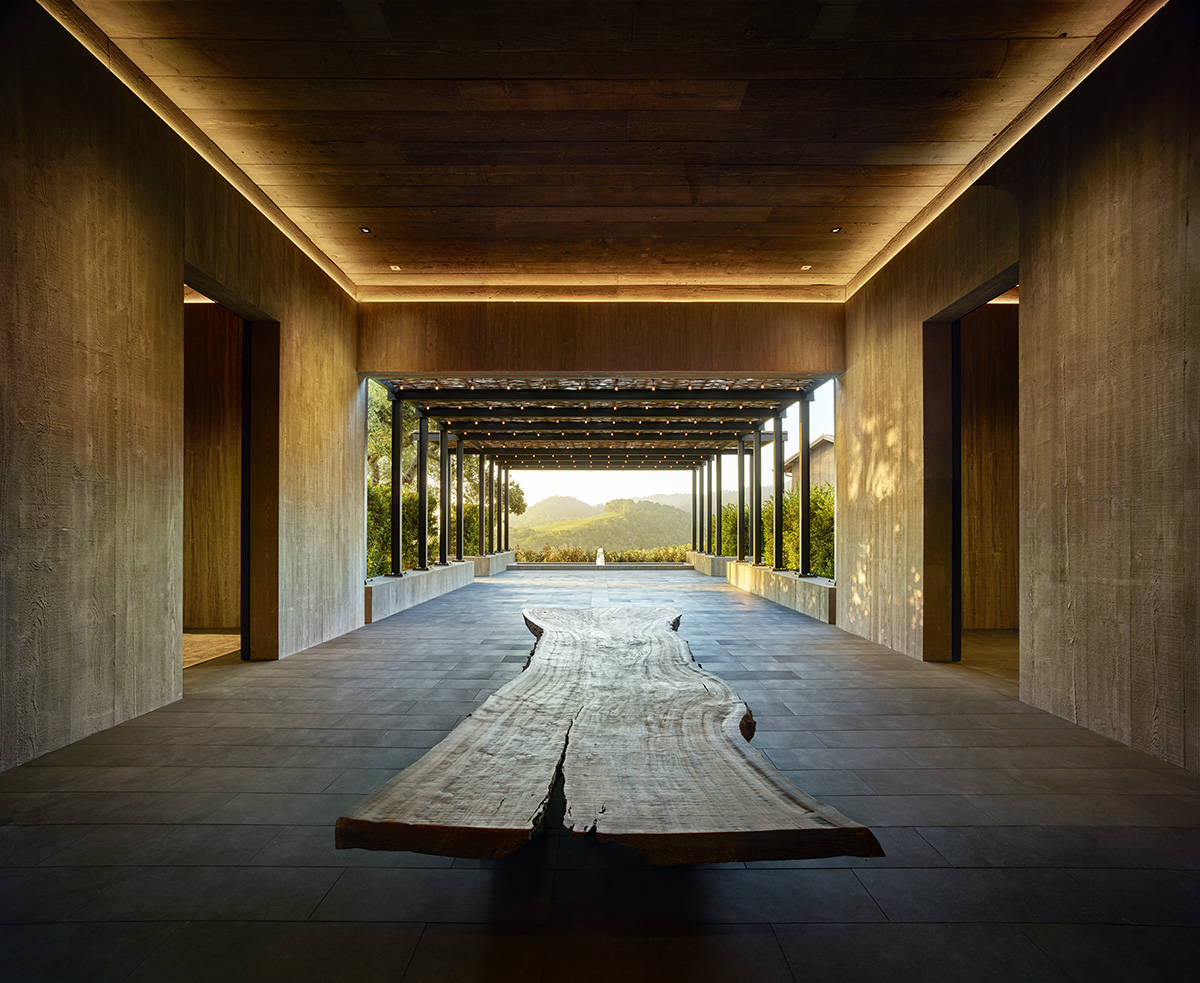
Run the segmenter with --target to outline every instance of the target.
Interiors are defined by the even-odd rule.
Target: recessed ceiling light
[[[833,233],[838,233],[842,231],[842,227],[838,226],[840,227],[834,227],[830,230],[832,234]]]
[[[803,271],[808,271],[812,269],[812,265],[803,265],[799,268]]]
[[[391,265],[390,268],[393,271],[399,271],[401,270],[401,266],[397,265]]]
[[[360,228],[360,232],[368,235],[371,231],[370,227],[362,226]]]

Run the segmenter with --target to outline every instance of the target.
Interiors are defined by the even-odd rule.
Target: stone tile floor
[[[1167,981],[1195,979],[1200,941],[1200,778],[1018,702],[1012,678],[963,666],[922,664],[693,572],[623,571],[520,571],[493,577],[276,663],[241,663],[234,655],[186,670],[184,700],[0,775],[0,936],[4,980],[273,981],[723,980],[770,981]],[[333,822],[343,809],[418,757],[523,665],[533,642],[519,613],[528,604],[677,606],[695,658],[736,686],[759,720],[754,744],[801,787],[875,829],[888,857],[651,868],[632,853],[561,834],[552,815],[548,834],[500,862],[333,850]]]

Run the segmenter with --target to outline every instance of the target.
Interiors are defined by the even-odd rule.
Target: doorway
[[[1019,661],[1019,494],[1018,385],[1019,289],[1015,287],[959,319],[959,338],[960,538],[959,648],[962,665],[1017,682]]]
[[[242,563],[242,535],[243,319],[194,289],[185,286],[184,307],[184,401],[183,668],[241,651]]]
[[[923,658],[927,661],[962,661],[965,656],[970,667],[1017,680],[1019,607],[1018,388],[1019,269],[1016,263],[924,323],[923,340],[924,483]]]
[[[279,659],[279,478],[280,324],[189,264],[185,266],[185,320],[185,377],[184,630],[191,647],[212,658],[239,653],[242,660]]]

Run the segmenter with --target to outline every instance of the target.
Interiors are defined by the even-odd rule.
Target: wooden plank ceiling
[[[360,300],[843,300],[848,285],[969,168],[988,158],[988,146],[1053,83],[1118,29],[1128,0],[831,0],[721,0],[692,4],[663,0],[401,2],[273,0],[78,0],[79,9],[350,279]],[[692,467],[766,423],[813,383],[812,379],[430,379],[391,380],[392,389],[446,429],[509,468]]]
[[[356,284],[360,299],[730,299],[841,300],[846,285],[1120,15],[1128,0],[878,0],[819,2],[737,0],[684,4],[665,0],[398,2],[79,0],[78,5]]]

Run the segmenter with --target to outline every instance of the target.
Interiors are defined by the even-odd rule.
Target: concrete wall
[[[467,560],[462,562],[452,562],[446,566],[436,566],[424,571],[414,570],[406,571],[403,577],[378,577],[367,580],[365,585],[364,610],[365,623],[371,623],[472,583],[475,577],[475,564]]]
[[[363,392],[355,377],[356,306],[31,0],[0,4],[0,291],[5,299],[0,384],[0,605],[0,767],[11,766],[179,698],[181,690],[183,475],[183,284],[185,260],[280,322],[280,512],[279,636],[282,655],[357,627],[363,620]]]
[[[925,658],[928,627],[926,596],[929,576],[947,578],[949,573],[926,568],[924,437],[924,322],[1018,261],[1018,223],[1016,198],[1001,188],[982,185],[970,189],[918,238],[847,302],[847,368],[836,391],[838,626],[915,657]],[[949,610],[939,613],[939,637],[928,654],[936,659],[949,649]]]
[[[279,656],[285,656],[362,625],[362,586],[365,570],[365,386],[356,375],[356,304],[194,153],[185,155],[185,258],[189,266],[279,324],[278,550]]]
[[[1200,405],[1196,366],[1200,240],[1188,213],[1197,196],[1197,5],[1170,3],[1077,89],[999,164],[846,304],[847,365],[838,400],[838,624],[920,659],[931,642],[943,652],[945,612],[929,610],[925,593],[942,592],[944,572],[927,568],[926,500],[943,492],[927,473],[923,392],[924,323],[1020,258],[1020,606],[1022,699],[1194,770],[1200,767],[1200,615],[1197,603],[1197,543],[1200,539]]]
[[[1200,128],[1197,53],[1200,49],[1200,9],[1195,3],[1170,3],[1022,144],[1019,177],[1022,196],[1021,260],[1021,693],[1024,700],[1193,770],[1200,770],[1200,429],[1200,227],[1194,212],[1200,208]]]

